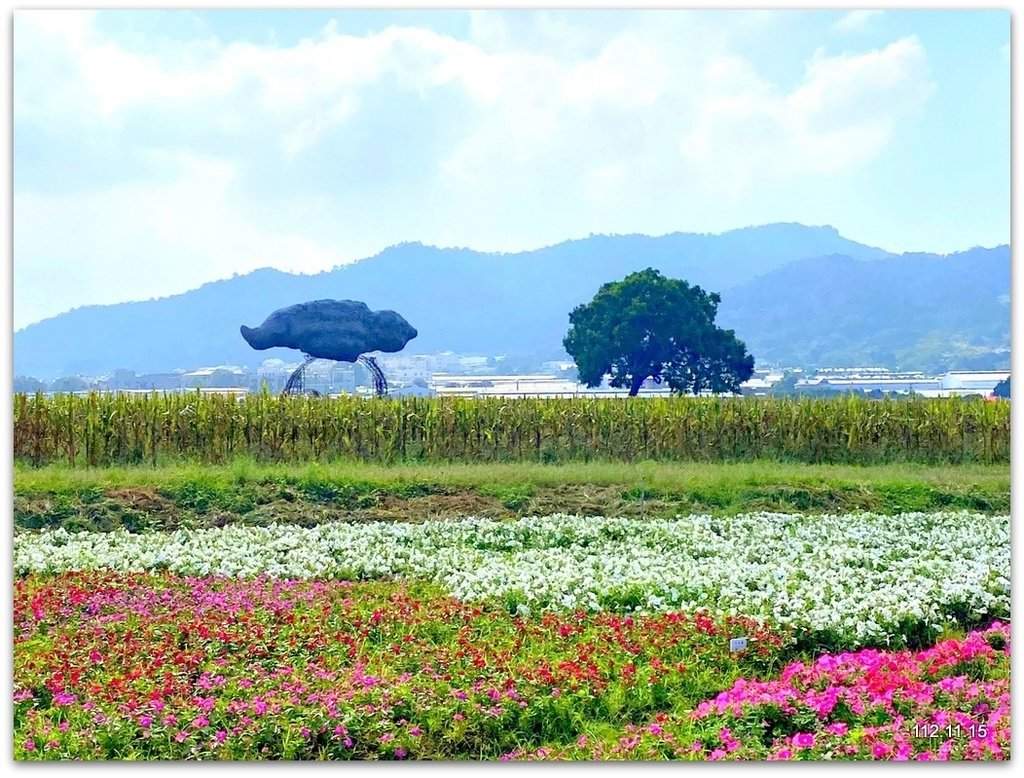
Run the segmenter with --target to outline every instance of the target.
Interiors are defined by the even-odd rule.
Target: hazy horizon
[[[594,237],[620,237],[616,234],[592,233],[588,236],[570,237],[552,244],[524,248],[520,251],[500,252],[482,252],[471,246],[440,246],[416,240],[406,241],[387,245],[372,254],[327,268],[307,271],[286,269],[267,265],[250,269],[236,275],[245,275],[262,270],[275,270],[296,275],[311,276],[323,274],[344,266],[370,259],[402,244],[417,244],[442,250],[455,250],[466,249],[480,253],[506,253],[512,255],[537,251],[553,246]],[[231,279],[227,277],[205,279],[190,288],[144,298],[117,300],[109,303],[88,303],[84,305],[117,305],[123,303],[131,303],[176,296],[189,293],[208,284]],[[685,231],[675,231],[658,235],[642,236],[656,238],[678,233],[695,234],[703,234],[714,236],[772,226],[768,224],[743,226],[712,233],[701,233]],[[15,331],[19,332],[31,325],[68,312],[74,309],[67,309],[15,327]],[[1009,243],[986,246],[969,246],[949,252],[948,255],[959,254],[975,248],[992,249]],[[872,248],[877,248],[888,251],[884,246],[878,246],[869,242],[855,241]],[[830,225],[801,225],[810,228],[835,228]],[[839,233],[844,238],[850,237]],[[638,232],[629,235],[640,235]]]
[[[170,296],[264,267],[307,274],[323,272],[406,242],[517,253],[597,234],[719,233],[779,222],[832,226],[845,238],[892,252],[949,253],[1010,243],[1009,13],[1005,11],[101,11],[15,11],[14,16],[14,329],[81,307]]]

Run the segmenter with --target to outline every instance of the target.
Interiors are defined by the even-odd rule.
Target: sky
[[[402,241],[511,253],[598,234],[713,232],[781,221],[834,226],[846,237],[891,251],[952,252],[1010,241],[1010,14],[1006,11],[346,11],[31,10],[14,12],[13,101],[14,329],[80,306],[164,297],[265,266],[309,274],[369,256]]]

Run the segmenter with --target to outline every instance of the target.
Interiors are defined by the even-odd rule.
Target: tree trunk
[[[629,394],[632,397],[637,396],[638,392],[647,376],[641,375],[635,375],[632,379]]]

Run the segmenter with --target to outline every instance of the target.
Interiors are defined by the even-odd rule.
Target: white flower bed
[[[422,523],[327,523],[307,529],[293,526],[244,527],[145,534],[112,533],[20,532],[14,538],[15,575],[94,569],[133,571],[166,569],[179,574],[335,578],[419,577],[438,582],[460,599],[498,598],[521,612],[540,609],[647,610],[708,608],[714,611],[765,618],[804,629],[841,631],[857,641],[884,639],[902,623],[939,624],[955,613],[1009,615],[1010,517],[959,513],[882,515],[862,514],[814,516],[760,513],[728,518],[689,516],[666,521],[555,515],[504,522],[485,519]]]

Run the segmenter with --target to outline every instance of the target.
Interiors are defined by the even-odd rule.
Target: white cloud
[[[292,272],[313,272],[352,259],[301,234],[277,229],[273,225],[246,217],[246,204],[233,189],[236,173],[228,163],[177,153],[170,162],[181,172],[177,179],[162,185],[119,185],[83,194],[49,195],[23,192],[16,197],[14,209],[15,299],[16,326],[84,304],[107,304],[130,299],[145,299],[183,292],[209,281],[271,265]]]
[[[141,54],[103,36],[93,14],[17,12],[15,24],[15,119],[24,127],[63,128],[69,138],[84,126],[132,151],[164,147],[161,165],[172,173],[158,184],[130,179],[75,193],[57,193],[21,174],[15,204],[16,315],[20,324],[80,304],[162,295],[264,265],[304,271],[322,270],[406,239],[492,250],[516,250],[593,232],[665,232],[685,228],[678,215],[686,212],[713,229],[721,203],[737,202],[803,176],[830,176],[858,169],[879,155],[899,125],[930,93],[925,53],[917,38],[905,38],[878,50],[832,56],[819,52],[808,61],[801,82],[785,89],[760,74],[718,18],[684,12],[594,15],[474,13],[469,38],[464,41],[423,28],[391,27],[363,36],[344,35],[333,24],[293,45],[164,40],[151,54]],[[44,280],[60,260],[81,268],[73,293],[43,294]],[[735,28],[744,42],[754,29],[781,23],[776,16],[753,14]]]
[[[828,56],[819,50],[807,64],[803,81],[788,94],[777,91],[737,60],[710,63],[703,75],[715,95],[704,103],[696,126],[681,142],[682,153],[724,192],[736,198],[759,181],[774,180],[807,174],[832,174],[861,167],[880,153],[900,120],[920,107],[933,89],[926,76],[924,50],[916,37],[906,37],[882,49],[855,55]]]
[[[329,106],[319,114],[301,120],[298,125],[284,134],[280,143],[286,158],[291,159],[315,143],[320,136],[330,127],[343,122],[357,112],[359,104],[358,97],[353,95],[343,95],[333,106]]]
[[[855,10],[847,13],[843,16],[830,27],[830,32],[839,33],[851,33],[860,31],[866,28],[871,20],[881,16],[885,12],[881,10]]]

